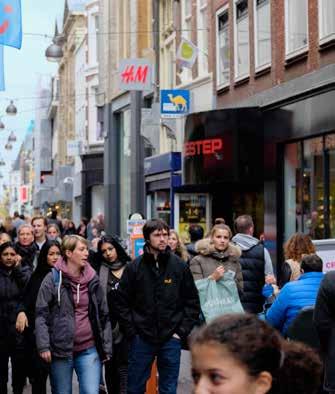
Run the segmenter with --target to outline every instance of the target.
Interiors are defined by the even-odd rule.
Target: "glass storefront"
[[[286,241],[294,232],[303,232],[310,235],[314,239],[322,239],[335,237],[335,134],[308,139],[285,145],[284,178],[285,176],[284,189],[284,237]]]
[[[150,208],[151,206],[150,218],[158,218],[163,220],[170,225],[171,206],[170,195],[170,190],[162,190],[154,193],[150,194]]]

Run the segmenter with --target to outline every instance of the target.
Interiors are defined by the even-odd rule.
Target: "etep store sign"
[[[146,59],[135,58],[133,59],[125,59],[121,60],[119,67],[119,86],[121,90],[129,91],[134,90],[143,91],[152,89],[154,76],[153,65]]]
[[[214,138],[212,139],[207,139],[194,141],[190,141],[184,144],[184,156],[187,157],[191,157],[201,155],[208,155],[217,153],[223,150],[223,140],[220,138]]]

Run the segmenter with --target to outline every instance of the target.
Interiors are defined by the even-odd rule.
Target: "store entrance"
[[[215,218],[225,218],[226,224],[230,226],[234,233],[234,220],[239,216],[245,214],[252,216],[255,226],[255,236],[258,237],[264,232],[264,196],[263,185],[255,188],[252,190],[246,190],[242,188],[234,188],[233,191],[231,186],[221,185],[212,195],[212,218],[214,223]]]

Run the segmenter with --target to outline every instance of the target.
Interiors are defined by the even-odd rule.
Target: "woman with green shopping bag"
[[[243,280],[239,257],[241,253],[239,248],[231,244],[232,233],[228,225],[220,224],[214,226],[211,231],[209,237],[200,241],[196,244],[196,249],[199,254],[190,261],[190,268],[199,292],[202,310],[206,320],[207,321],[220,315],[231,312],[242,312],[243,309],[240,303],[239,296],[243,291]]]

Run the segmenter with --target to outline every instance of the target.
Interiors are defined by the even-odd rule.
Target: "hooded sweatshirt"
[[[233,242],[241,248],[242,252],[247,251],[253,247],[260,243],[260,240],[250,235],[246,234],[238,233],[232,239]],[[264,275],[272,275],[274,274],[273,269],[273,267],[270,255],[267,249],[264,246],[264,259],[265,263],[264,268]]]
[[[59,259],[55,266],[61,273],[61,275],[69,279],[70,281],[73,296],[75,317],[75,331],[73,352],[79,352],[94,346],[94,337],[93,332],[89,318],[89,302],[88,283],[93,279],[96,274],[92,267],[87,263],[80,275],[77,278],[69,273],[67,264],[63,259]]]

